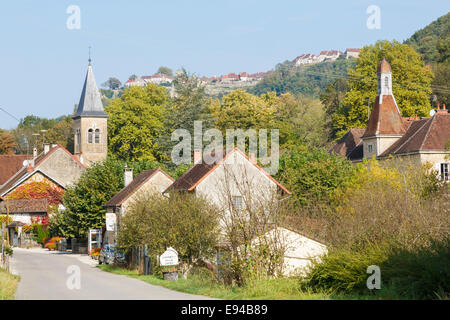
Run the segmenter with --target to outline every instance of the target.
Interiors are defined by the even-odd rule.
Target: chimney
[[[250,153],[250,155],[249,159],[252,164],[256,164],[256,160],[255,153]]]
[[[48,143],[44,143],[44,154],[47,154],[50,150],[50,144]]]
[[[200,150],[194,150],[194,165],[197,164],[201,163],[202,161],[202,151]]]
[[[31,163],[29,162],[28,161],[27,168],[27,172],[30,173],[33,171],[33,167]]]
[[[445,113],[445,114],[449,112],[446,110],[446,107],[444,103],[441,109],[438,108],[437,113]]]
[[[37,158],[37,149],[35,146],[33,149],[33,160]]]
[[[124,187],[128,186],[132,181],[133,179],[133,169],[131,168],[127,168],[127,166],[125,163],[124,174]]]

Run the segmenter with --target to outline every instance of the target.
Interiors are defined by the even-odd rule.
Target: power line
[[[16,117],[1,107],[0,106],[0,110],[1,110],[7,114],[11,117],[15,119],[16,121],[20,122],[20,120]]]

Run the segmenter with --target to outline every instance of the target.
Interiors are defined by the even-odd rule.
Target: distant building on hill
[[[346,59],[353,58],[357,58],[359,57],[359,53],[361,49],[355,48],[347,48],[344,54],[346,55]]]

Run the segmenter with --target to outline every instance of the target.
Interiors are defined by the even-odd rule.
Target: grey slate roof
[[[77,113],[72,117],[75,119],[81,117],[108,117],[103,108],[100,93],[98,89],[92,69],[91,63],[89,63],[87,72],[82,92],[78,106]]]

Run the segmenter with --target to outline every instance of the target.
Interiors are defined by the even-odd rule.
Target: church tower
[[[362,137],[363,143],[363,158],[370,159],[374,155],[377,157],[401,137],[402,137],[406,130],[405,125],[394,96],[392,92],[392,70],[390,65],[384,57],[377,68],[378,85],[378,89],[373,108],[365,131]]]
[[[74,139],[74,154],[79,157],[81,162],[86,166],[94,162],[100,162],[106,159],[107,151],[107,121],[108,115],[104,112],[100,94],[94,76],[91,63],[91,59],[89,59],[88,68],[83,88],[77,110],[73,117]]]

